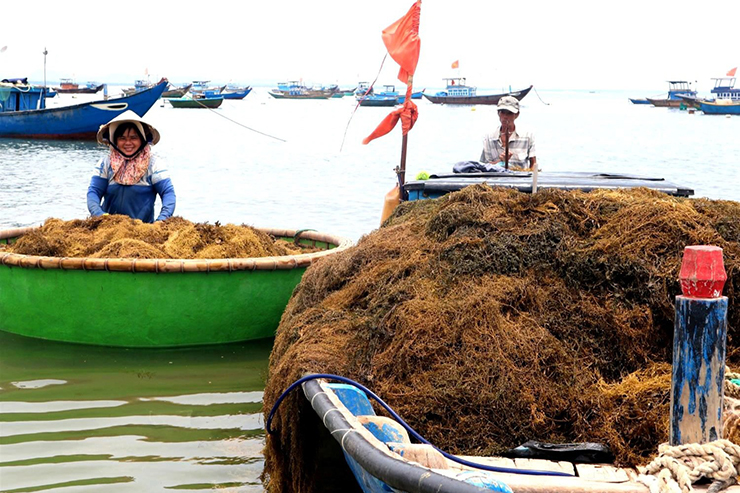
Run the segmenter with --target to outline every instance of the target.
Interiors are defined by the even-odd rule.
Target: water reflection
[[[67,491],[167,491],[173,488],[248,492],[263,491],[258,477],[262,469],[263,424],[261,416],[262,394],[272,340],[197,348],[150,350],[96,347],[43,341],[0,332],[0,346],[3,350],[0,360],[0,490],[5,491],[62,488]]]

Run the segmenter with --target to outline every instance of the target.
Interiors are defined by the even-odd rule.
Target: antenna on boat
[[[44,88],[46,88],[46,57],[48,53],[47,48],[45,47],[43,52],[44,58]]]

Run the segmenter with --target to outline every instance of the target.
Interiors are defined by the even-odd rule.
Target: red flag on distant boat
[[[727,76],[734,77],[736,73],[737,67],[733,68],[729,71],[728,70]]]
[[[459,60],[455,60],[451,65],[451,68],[454,69],[458,69],[459,67]]]
[[[417,0],[412,6],[406,15],[382,31],[382,39],[387,48],[389,55],[401,66],[398,76],[400,81],[407,84],[409,76],[414,74],[418,61],[420,49],[419,28],[420,8],[421,0]]]
[[[369,136],[363,140],[363,144],[367,144],[371,141],[388,133],[393,129],[400,119],[404,137],[410,131],[418,117],[418,109],[411,99],[413,82],[413,77],[418,61],[420,49],[419,26],[421,0],[417,0],[410,9],[407,14],[382,32],[382,37],[390,55],[401,66],[398,76],[399,80],[407,84],[406,96],[402,107],[395,110],[388,115]]]

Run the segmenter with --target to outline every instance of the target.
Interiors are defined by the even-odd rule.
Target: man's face
[[[499,119],[502,126],[506,127],[511,125],[515,121],[519,114],[511,112],[507,110],[498,110]]]

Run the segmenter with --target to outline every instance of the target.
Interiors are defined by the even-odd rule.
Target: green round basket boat
[[[94,345],[129,347],[176,347],[227,343],[273,337],[287,303],[307,267],[317,260],[350,247],[353,242],[343,238],[309,230],[297,231],[257,228],[268,235],[323,249],[317,252],[277,257],[186,260],[168,259],[63,258],[23,255],[0,251],[0,330],[34,338]],[[0,231],[0,244],[9,243],[34,228],[17,228]]]

